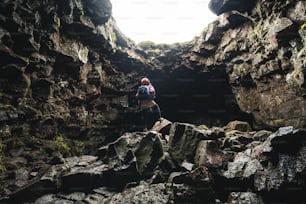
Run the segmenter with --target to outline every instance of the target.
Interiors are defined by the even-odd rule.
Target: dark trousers
[[[142,110],[142,113],[144,121],[144,128],[147,129],[151,129],[155,123],[157,121],[161,118],[161,114],[160,109],[158,105],[159,104],[157,104],[153,106],[153,107],[145,109]]]

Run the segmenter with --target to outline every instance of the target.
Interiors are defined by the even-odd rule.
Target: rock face
[[[220,17],[204,30],[201,35],[188,43],[169,45],[155,45],[150,48],[138,47],[121,33],[112,17],[110,0],[79,0],[57,1],[4,0],[0,4],[0,184],[0,202],[70,203],[77,202],[97,203],[144,202],[169,203],[202,203],[273,203],[277,202],[298,203],[306,201],[298,195],[305,193],[305,143],[306,105],[305,94],[306,46],[305,1],[272,1],[264,0],[254,1],[212,0],[209,7]],[[145,133],[139,132],[141,120],[134,95],[139,79],[148,75],[156,89],[163,116],[177,122],[164,121],[154,127],[156,132]]]
[[[258,1],[252,11],[252,15],[236,12],[228,12],[221,15],[219,21],[211,25],[211,29],[223,34],[218,36],[218,39],[213,39],[209,28],[204,40],[207,41],[200,45],[203,46],[213,40],[217,40],[219,45],[215,50],[215,56],[211,60],[215,62],[214,65],[218,64],[226,69],[229,76],[229,81],[232,87],[238,103],[241,110],[252,114],[257,124],[263,126],[275,128],[286,125],[292,125],[296,127],[305,127],[305,109],[306,105],[305,98],[305,84],[304,80],[305,68],[305,28],[303,19],[297,11],[297,7],[302,10],[305,9],[305,2],[299,1],[294,1],[286,2],[282,1],[276,2]]]
[[[4,1],[0,3],[0,38],[0,135],[1,143],[0,148],[0,178],[10,181],[2,185],[13,191],[24,185],[30,180],[40,176],[53,164],[63,163],[63,157],[86,154],[94,154],[101,145],[115,140],[125,131],[131,129],[136,130],[138,115],[133,106],[133,95],[139,79],[146,69],[150,70],[154,69],[148,60],[138,55],[136,46],[119,31],[111,14],[111,4],[109,0],[95,1],[29,1],[18,0],[14,1]],[[23,173],[16,170],[23,169]],[[5,193],[1,187],[1,194]]]
[[[159,82],[158,89],[167,93],[162,92],[161,102],[165,102],[165,111],[174,109],[176,115],[168,114],[176,120],[183,121],[189,115],[195,116],[202,112],[204,124],[210,122],[205,120],[205,116],[211,120],[215,117],[227,121],[235,119],[228,116],[233,115],[239,116],[241,120],[255,121],[253,125],[259,128],[269,128],[276,129],[282,126],[291,125],[297,127],[305,127],[305,45],[305,1],[282,1],[274,2],[262,0],[257,1],[211,0],[210,5],[211,10],[219,15],[219,19],[207,26],[200,36],[188,43],[170,46],[153,46],[146,52],[162,65],[164,76],[151,74]],[[173,105],[172,99],[179,101],[187,106]],[[241,114],[237,111],[231,114],[234,109],[239,109],[250,116]],[[155,51],[152,55],[153,50],[160,50],[160,52]],[[181,112],[184,116],[180,117]]]

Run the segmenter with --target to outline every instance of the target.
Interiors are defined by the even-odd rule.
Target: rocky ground
[[[7,200],[1,200],[5,203],[19,203],[23,202],[39,204],[46,203],[134,203],[229,203],[305,203],[306,199],[303,195],[306,191],[305,185],[306,173],[306,131],[294,128],[290,126],[280,128],[274,132],[264,130],[253,131],[248,123],[239,121],[233,121],[223,127],[213,127],[209,128],[204,125],[198,126],[185,123],[172,123],[165,119],[161,122],[157,122],[152,131],[126,133],[115,141],[99,148],[97,155],[93,156],[87,155],[75,157],[64,158],[61,163],[50,167],[39,179],[29,179],[30,172],[20,172],[19,182],[29,181],[28,185],[11,194]]]

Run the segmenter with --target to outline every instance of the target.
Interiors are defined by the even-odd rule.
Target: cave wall
[[[0,120],[2,124],[17,124],[25,135],[34,135],[39,132],[44,132],[49,123],[54,126],[54,132],[38,135],[43,138],[50,138],[62,133],[61,128],[68,132],[72,131],[81,133],[73,137],[84,137],[82,133],[88,135],[88,131],[105,126],[119,117],[119,113],[129,105],[129,96],[138,83],[139,75],[146,69],[151,69],[150,64],[143,59],[137,58],[133,43],[123,36],[117,28],[111,14],[111,2],[106,1],[93,1],[89,3],[85,1],[69,1],[65,2],[49,1],[5,1],[0,4],[2,12],[0,21],[1,37],[0,55],[1,59],[0,78],[0,88],[1,116]],[[9,132],[15,132],[10,125]],[[29,126],[27,130],[22,124]],[[125,49],[129,49],[129,53]]]
[[[12,181],[9,189],[13,190],[22,185],[15,182],[16,177],[20,176],[16,169],[23,175],[29,176],[28,172],[37,172],[38,176],[51,164],[60,163],[63,157],[88,153],[94,154],[98,146],[113,140],[132,125],[134,121],[125,119],[134,116],[135,111],[128,108],[133,105],[132,97],[140,77],[146,69],[153,69],[151,64],[137,54],[137,50],[134,44],[119,31],[111,14],[111,4],[109,0],[95,1],[84,1],[78,0],[60,1],[46,0],[40,1],[22,0],[6,1],[0,3],[0,130],[0,180],[4,179]]]
[[[235,95],[238,104],[241,110],[252,115],[256,123],[257,127],[274,128],[290,125],[297,127],[305,127],[306,123],[305,77],[306,69],[306,44],[305,15],[306,5],[305,1],[270,1],[262,0],[249,2],[254,4],[253,7],[245,6],[241,4],[236,8],[237,1],[221,1],[214,0],[210,2],[210,9],[220,15],[218,20],[208,26],[194,46],[196,52],[192,55],[203,61],[206,66],[213,67],[218,66],[225,67],[229,77],[229,82]]]
[[[213,0],[208,4],[211,10],[218,15],[218,19],[207,26],[199,36],[186,43],[170,45],[145,45],[146,51],[153,59],[159,63],[163,71],[151,75],[156,79],[158,88],[162,95],[159,99],[165,113],[170,118],[179,118],[188,122],[203,121],[208,124],[216,123],[215,117],[224,122],[233,119],[247,120],[255,128],[261,128],[276,129],[282,126],[306,127],[305,75],[306,66],[305,57],[306,53],[305,48],[306,19],[305,14],[306,6],[304,1],[279,1],[253,0],[246,3],[242,1],[220,0]],[[197,89],[195,94],[190,91]],[[159,78],[164,75],[164,79]]]

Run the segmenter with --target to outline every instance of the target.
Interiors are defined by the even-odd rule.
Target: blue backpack
[[[149,86],[147,85],[142,85],[140,86],[139,86],[137,91],[138,95],[138,99],[141,100],[151,100],[155,98],[153,97],[155,96],[151,95]]]

